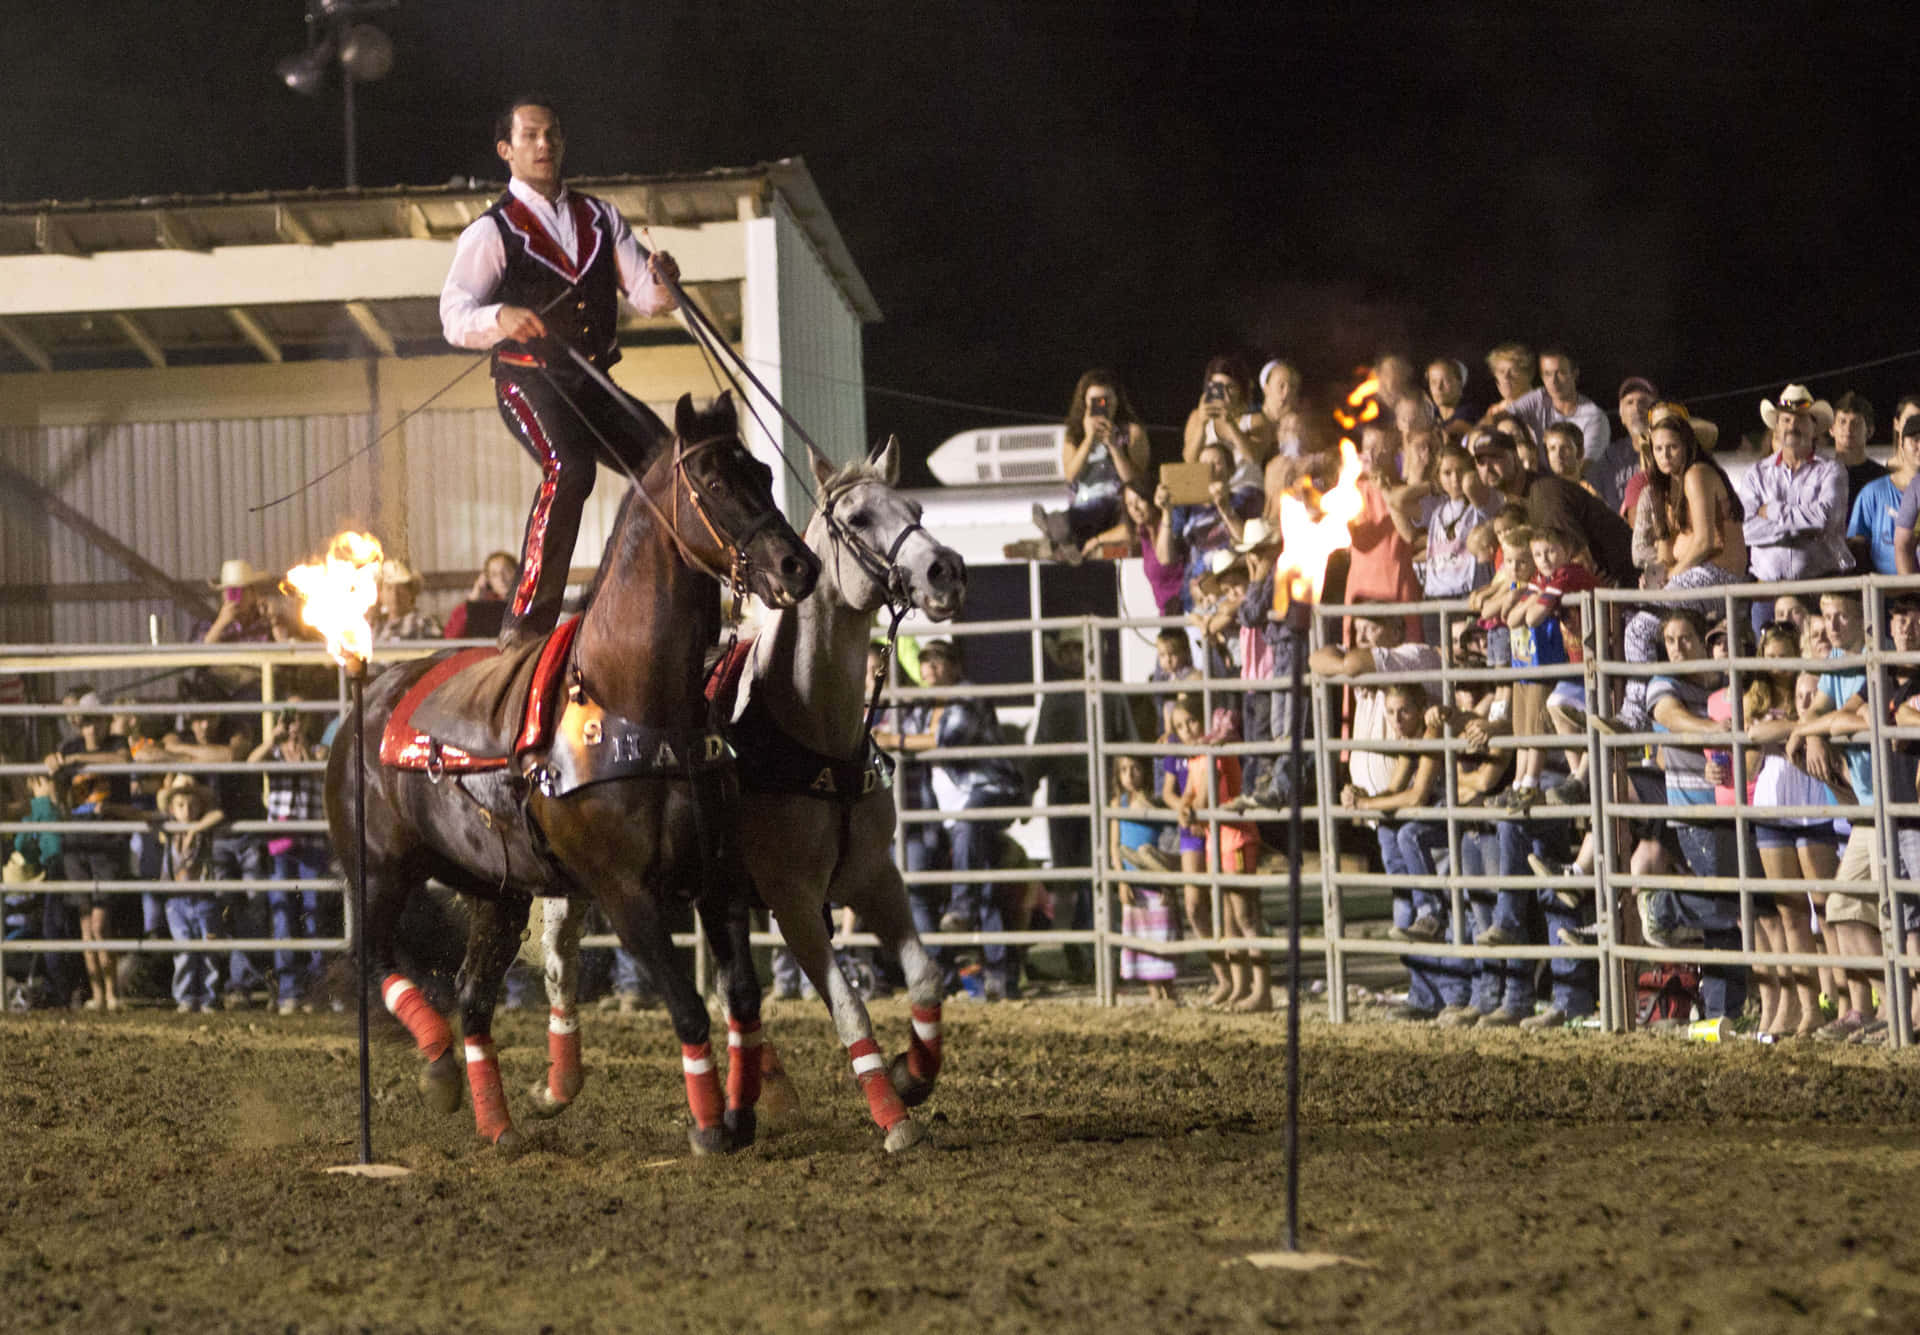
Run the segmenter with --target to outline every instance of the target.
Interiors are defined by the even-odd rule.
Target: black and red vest
[[[496,378],[514,373],[515,368],[551,365],[555,371],[573,369],[571,360],[557,343],[576,348],[603,371],[619,359],[617,336],[620,290],[610,204],[569,189],[565,205],[571,209],[580,256],[578,265],[547,232],[531,208],[508,191],[487,210],[504,242],[506,264],[491,301],[522,306],[538,313],[550,332],[549,338],[528,343],[503,341],[494,347],[492,369]]]

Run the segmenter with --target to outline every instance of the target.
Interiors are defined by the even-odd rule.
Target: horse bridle
[[[763,529],[782,520],[778,507],[770,504],[763,513],[753,518],[741,533],[729,536],[718,528],[708,508],[715,500],[708,488],[687,466],[690,459],[704,450],[723,443],[740,441],[737,432],[722,433],[689,443],[676,439],[671,469],[674,476],[672,518],[663,515],[644,487],[638,487],[641,497],[666,528],[688,564],[732,588],[737,600],[747,592],[746,581],[750,566],[747,548]],[[695,513],[714,542],[729,558],[729,570],[723,576],[689,547],[678,531],[680,499],[682,483]]]
[[[912,603],[911,575],[898,564],[898,556],[908,539],[917,532],[933,544],[932,537],[917,518],[902,528],[884,554],[838,517],[834,509],[844,496],[869,480],[857,478],[823,495],[821,503],[822,518],[835,542],[836,566],[843,553],[851,556],[857,566],[880,588],[897,625]]]

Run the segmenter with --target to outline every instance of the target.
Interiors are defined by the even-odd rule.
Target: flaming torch
[[[379,574],[383,555],[380,543],[370,534],[348,531],[335,536],[321,560],[289,570],[284,583],[301,599],[303,620],[323,635],[329,652],[349,678],[354,719],[355,826],[357,834],[357,857],[353,887],[353,926],[348,937],[360,940],[358,971],[359,1107],[359,1163],[335,1170],[370,1176],[387,1176],[406,1171],[372,1162],[370,1123],[369,966],[365,948],[366,896],[365,735],[364,686],[372,651],[372,629],[367,615],[377,601]]]
[[[1283,545],[1275,564],[1273,619],[1283,621],[1291,637],[1291,690],[1296,712],[1304,706],[1303,670],[1308,653],[1313,606],[1322,592],[1328,558],[1352,543],[1348,524],[1362,514],[1365,500],[1358,485],[1363,465],[1351,439],[1342,439],[1337,483],[1323,495],[1306,476],[1276,500]],[[1289,957],[1285,1123],[1286,1201],[1285,1252],[1251,1256],[1255,1264],[1310,1268],[1339,1261],[1319,1254],[1302,1255],[1298,1247],[1298,1124],[1301,991],[1301,866],[1303,858],[1302,770],[1304,725],[1296,716],[1291,739],[1292,793],[1289,821]],[[1335,413],[1349,429],[1359,420],[1369,420],[1378,413],[1378,401],[1370,397],[1378,381],[1363,382],[1347,399],[1350,407],[1365,399],[1367,410],[1357,416]]]

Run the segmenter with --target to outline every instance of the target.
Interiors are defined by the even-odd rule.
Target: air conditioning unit
[[[944,486],[969,486],[1000,483],[1041,483],[1062,481],[1061,457],[1065,426],[1017,426],[974,430],[949,438],[928,455],[928,468]]]

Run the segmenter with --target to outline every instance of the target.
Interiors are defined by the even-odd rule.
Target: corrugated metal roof
[[[322,246],[341,241],[454,237],[504,189],[504,183],[465,179],[441,185],[0,204],[0,266],[7,256],[290,244]],[[0,321],[0,371],[78,369],[138,365],[163,357],[171,365],[259,359],[263,338],[287,359],[365,355],[369,336],[338,302],[251,305],[240,311],[195,306],[119,313],[23,315]],[[610,201],[635,225],[690,227],[738,219],[744,209],[763,217],[777,191],[860,319],[875,322],[882,315],[801,158],[741,168],[722,168],[695,175],[584,177],[572,183]],[[445,351],[433,300],[367,302],[397,355]],[[690,284],[690,291],[716,321],[738,338],[742,304],[737,282]],[[628,315],[622,327],[625,342],[640,342],[674,327],[671,320],[643,321]]]

